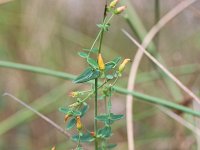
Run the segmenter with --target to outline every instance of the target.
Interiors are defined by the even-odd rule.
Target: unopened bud
[[[81,130],[83,126],[81,122],[80,116],[77,116],[76,119],[76,128],[79,130]]]
[[[54,146],[50,149],[52,150],[56,150],[56,147]]]
[[[123,6],[116,8],[114,12],[115,14],[119,14],[123,12],[126,8],[126,6]]]
[[[126,64],[131,60],[129,59],[125,59],[120,65],[118,71],[120,73],[122,73],[124,69]]]
[[[68,122],[67,121],[71,115],[67,114],[66,116],[65,114],[64,121],[64,122]]]
[[[104,70],[105,68],[105,66],[101,53],[99,53],[98,58],[98,62],[99,68],[100,70]]]
[[[113,0],[109,5],[110,8],[114,8],[117,4],[119,1],[120,0]]]
[[[71,97],[77,97],[79,93],[77,92],[70,92],[69,95]]]
[[[92,131],[91,133],[90,131],[90,135],[93,137],[94,137],[96,136],[95,132]]]

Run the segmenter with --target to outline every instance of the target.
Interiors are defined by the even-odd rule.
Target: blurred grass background
[[[77,52],[90,46],[98,30],[96,26],[101,20],[104,7],[105,1],[77,0],[14,0],[0,5],[0,60],[4,60],[9,61],[39,66],[55,70],[66,72],[77,75],[86,67],[86,63],[82,58],[78,57]],[[196,2],[195,4],[188,8],[164,27],[160,32],[158,52],[165,61],[168,68],[174,68],[172,71],[177,77],[195,93],[199,96],[200,92],[199,88],[200,82],[199,74],[200,52],[200,2]],[[33,150],[37,149],[46,150],[56,144],[58,150],[63,149],[72,149],[74,144],[41,119],[34,115],[29,111],[18,104],[4,97],[0,96],[0,149],[3,150]],[[16,70],[0,68],[0,91],[1,95],[5,92],[10,92],[40,111],[59,124],[64,127],[63,119],[64,115],[58,112],[58,107],[72,103],[73,100],[66,95],[72,90],[88,88],[81,85],[74,85],[72,82],[52,77]],[[137,150],[144,150],[148,148],[150,150],[174,150],[178,149],[183,150],[197,149],[195,135],[185,128],[159,111],[154,105],[137,100],[134,104],[135,141]],[[133,58],[137,49],[121,32],[121,28],[124,28],[131,33],[133,33],[130,27],[122,16],[114,17],[110,30],[105,35],[103,50],[104,54],[104,59],[107,61],[117,56]],[[136,90],[150,95],[167,99],[173,101],[174,99],[156,69],[148,59],[144,57],[140,66],[136,82]],[[154,25],[154,0],[132,0],[128,9],[135,9],[143,23],[147,31]],[[118,143],[117,149],[127,149],[126,126],[125,119],[114,124],[114,134],[111,141]],[[113,112],[125,114],[125,95],[116,94],[113,98]],[[161,17],[181,1],[179,0],[160,1]],[[91,129],[93,122],[90,122],[93,116],[93,112],[92,101],[88,117],[83,120]],[[129,68],[127,68],[125,74],[118,83],[119,86],[126,87]],[[193,122],[193,117],[184,114],[184,117]],[[189,66],[189,67],[179,70],[181,66]],[[185,93],[181,93],[184,98],[188,98]]]

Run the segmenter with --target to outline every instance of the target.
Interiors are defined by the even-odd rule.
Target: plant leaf
[[[115,68],[120,61],[121,59],[121,57],[117,57],[111,61],[106,63],[105,66],[105,70],[108,71],[112,69],[113,68]]]
[[[102,114],[104,115],[99,115],[94,118],[99,121],[104,121],[108,120],[108,117],[110,117],[106,114]]]
[[[88,110],[89,109],[89,105],[86,103],[84,103],[84,105],[80,111],[81,113],[81,117],[83,117]]]
[[[74,118],[70,119],[70,120],[67,124],[66,129],[68,130],[72,129],[75,125],[76,124],[76,120],[77,119]]]
[[[100,145],[102,146],[97,149],[100,150],[106,150],[104,149],[108,150],[106,149],[112,149],[116,147],[118,145],[116,144],[106,144],[108,145],[103,144],[105,145]]]
[[[64,107],[61,107],[60,106],[59,111],[65,114],[67,114],[70,110],[68,108]]]
[[[116,147],[118,145],[116,144],[108,144],[107,147],[107,149],[112,149]]]
[[[82,113],[81,112],[77,110],[73,110],[72,112],[71,110],[71,114],[74,116],[81,116]]]
[[[109,74],[105,76],[107,77],[106,78],[111,80],[112,78],[113,80],[114,76]]]
[[[97,138],[98,137],[106,138],[111,136],[112,130],[111,132],[111,127],[109,126],[105,126],[105,127],[98,130]]]
[[[88,54],[84,52],[78,52],[78,54],[80,57],[87,58],[88,56]]]
[[[88,68],[80,75],[74,80],[72,81],[75,83],[83,83],[91,80],[96,78],[100,76],[100,71],[98,70],[93,70],[93,69],[89,67],[90,68]]]
[[[121,114],[117,115],[114,115],[112,112],[110,115],[110,119],[116,121],[114,120],[119,120],[123,118],[125,116]]]
[[[87,58],[87,62],[94,68],[97,69],[98,68],[98,64],[97,61],[91,58]]]
[[[97,28],[98,26],[99,28],[105,30],[103,31],[108,31],[108,29],[110,26],[110,24],[97,24]]]
[[[88,133],[80,135],[80,141],[83,142],[90,142],[94,141],[94,137],[91,136],[90,133]],[[73,135],[72,138],[72,140],[77,142],[79,139],[79,135]]]

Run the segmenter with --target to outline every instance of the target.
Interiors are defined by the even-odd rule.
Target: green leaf
[[[116,147],[118,145],[116,144],[106,144],[108,145],[102,144],[104,145],[100,145],[102,146],[97,149],[100,150],[106,150],[104,149],[108,150],[106,149],[112,149]]]
[[[83,117],[88,110],[89,109],[89,105],[86,104],[88,103],[84,103],[84,105],[80,111],[81,113],[81,117]]]
[[[116,144],[108,144],[107,147],[107,149],[112,149],[116,147],[118,145]]]
[[[114,115],[112,112],[110,115],[110,119],[113,120],[119,120],[123,118],[125,116],[121,114],[117,115]]]
[[[103,29],[103,31],[108,31],[108,29],[110,26],[110,24],[97,24],[97,28],[98,27],[101,29]]]
[[[99,115],[94,118],[99,121],[104,121],[108,120],[108,117],[110,117],[106,114],[102,114],[104,115]]]
[[[73,110],[72,112],[71,110],[71,114],[74,116],[81,116],[82,113],[81,112],[77,110]]]
[[[114,115],[112,112],[110,115],[106,114],[100,115],[95,117],[96,120],[104,122],[106,125],[110,125],[116,121],[116,120],[120,120],[121,119],[125,116],[123,115]]]
[[[110,80],[114,78],[114,76],[109,74],[107,76],[106,74],[106,78]]]
[[[105,124],[108,125],[110,125],[114,123],[114,120],[111,120],[109,117],[106,121],[105,119]]]
[[[100,50],[97,48],[92,48],[91,52],[96,53]]]
[[[111,136],[112,130],[111,132],[111,127],[110,126],[106,126],[103,128],[99,129],[97,133],[98,133],[97,136],[98,137],[106,138]]]
[[[97,69],[98,68],[98,64],[97,61],[91,58],[87,58],[87,62],[94,68]]]
[[[114,69],[119,62],[120,62],[121,58],[122,57],[117,57],[111,61],[114,65],[113,67]]]
[[[88,133],[80,135],[80,141],[83,142],[90,142],[94,141],[94,137],[92,137],[90,133]],[[72,138],[72,140],[77,142],[78,140],[79,142],[79,135],[73,135]]]
[[[98,70],[94,70],[91,68],[87,68],[85,71],[74,80],[72,81],[75,83],[83,83],[91,80],[96,78],[100,76],[100,71]]]
[[[84,52],[78,52],[78,53],[80,57],[87,58],[88,56],[88,54]]]
[[[61,107],[60,106],[59,111],[65,114],[67,114],[70,110],[68,108],[64,107]]]
[[[106,63],[105,66],[105,70],[108,71],[116,67],[119,62],[120,62],[121,58],[122,57],[117,57],[111,61]]]
[[[76,120],[77,119],[74,118],[70,119],[70,120],[67,124],[66,129],[68,130],[72,129],[75,125],[76,124]]]

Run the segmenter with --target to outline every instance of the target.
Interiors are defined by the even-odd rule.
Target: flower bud
[[[66,114],[64,118],[64,122],[68,122],[67,121],[71,115],[67,114]]]
[[[52,150],[56,150],[56,147],[54,146],[50,149]]]
[[[105,66],[101,53],[99,53],[98,58],[98,62],[99,68],[100,70],[104,70],[105,68]]]
[[[80,116],[77,116],[76,119],[76,128],[79,130],[81,130],[83,126],[81,122]]]
[[[95,132],[91,131],[90,134],[92,137],[96,137],[96,136]]]
[[[69,95],[71,97],[77,97],[79,93],[77,92],[70,92]]]
[[[113,0],[109,5],[110,8],[114,8],[117,4],[119,1],[120,0]]]
[[[122,73],[124,69],[126,64],[131,60],[129,59],[125,59],[120,65],[118,71],[120,73]]]
[[[123,12],[126,8],[126,6],[123,6],[116,8],[114,12],[115,14],[119,14]]]

